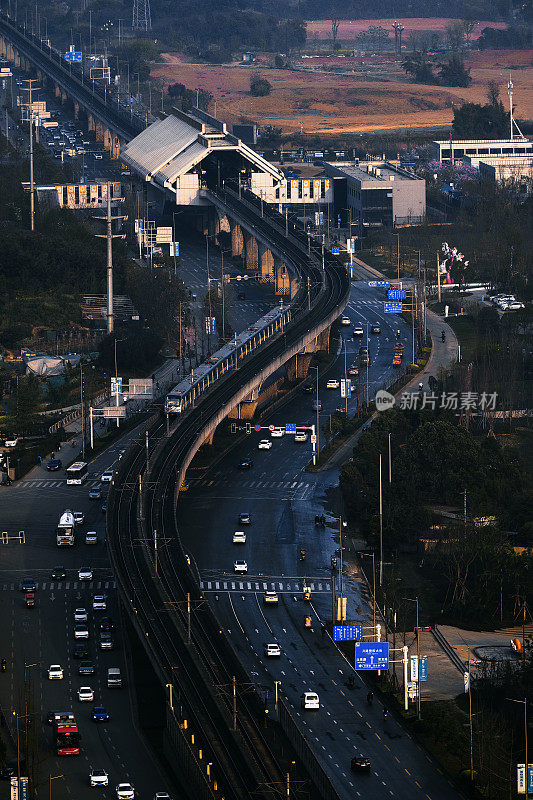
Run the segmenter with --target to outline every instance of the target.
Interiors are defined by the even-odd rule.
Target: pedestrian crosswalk
[[[294,480],[283,480],[279,481],[265,480],[245,480],[239,482],[238,488],[255,489],[282,489],[298,491],[311,489],[315,485],[309,482]],[[208,478],[194,482],[194,486],[211,488],[228,484],[234,487],[235,483],[234,476],[229,475],[225,477],[215,478]]]
[[[203,591],[223,591],[258,592],[273,591],[279,593],[286,593],[303,592],[304,585],[310,588],[312,593],[331,592],[331,582],[327,579],[315,581],[309,583],[302,580],[286,581],[269,581],[253,579],[251,580],[234,580],[222,579],[200,580],[200,586]]]
[[[44,581],[35,583],[35,591],[63,591],[88,589],[89,591],[108,590],[117,588],[115,580],[101,580],[99,581]],[[2,591],[20,591],[20,583],[15,582],[0,584]]]
[[[61,479],[45,479],[23,480],[18,481],[12,484],[11,490],[40,489],[45,489],[65,487],[67,486],[65,478]],[[89,479],[81,488],[88,490],[94,488],[101,487],[101,484],[99,480]],[[70,492],[74,488],[70,486],[68,488]]]

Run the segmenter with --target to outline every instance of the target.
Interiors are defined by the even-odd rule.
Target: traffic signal
[[[235,434],[236,432],[236,423],[232,422],[231,425],[230,429],[232,434]]]
[[[251,423],[247,422],[246,425],[246,434],[251,434]]]

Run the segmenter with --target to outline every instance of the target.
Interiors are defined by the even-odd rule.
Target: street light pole
[[[379,581],[380,587],[382,586],[383,580],[383,514],[382,491],[382,456],[379,452],[379,530],[380,552]]]
[[[54,776],[50,775],[49,778],[49,800],[52,800],[52,781],[56,779],[60,779],[64,778],[64,775],[58,775]]]

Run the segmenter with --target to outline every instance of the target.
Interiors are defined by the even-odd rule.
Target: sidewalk
[[[456,361],[458,357],[458,341],[452,328],[440,317],[433,312],[428,310],[427,315],[427,323],[432,342],[432,349],[430,357],[423,371],[414,375],[410,381],[395,394],[395,398],[399,399],[403,393],[415,393],[419,391],[429,391],[428,381],[430,376],[438,378],[440,372]],[[339,468],[342,464],[351,459],[353,448],[365,429],[361,428],[343,444],[318,471]],[[358,259],[355,259],[358,272],[364,277],[384,279],[383,275],[373,268]],[[374,411],[369,421],[369,425],[379,412]],[[445,335],[445,340],[443,343],[441,334],[444,329]],[[418,386],[422,382],[422,389]]]

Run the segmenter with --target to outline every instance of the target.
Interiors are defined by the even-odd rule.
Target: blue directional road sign
[[[335,625],[333,628],[333,641],[360,641],[362,638],[362,625],[342,625],[344,626]]]
[[[171,242],[170,245],[170,256],[172,257],[175,255],[177,258],[179,255],[179,242]]]
[[[369,287],[380,288],[389,288],[390,286],[390,281],[388,280],[383,280],[381,281],[369,281],[368,284]]]
[[[389,289],[388,294],[388,300],[401,300],[406,299],[407,293],[405,289]]]
[[[351,398],[351,379],[341,379],[340,384],[340,390],[341,398]]]
[[[69,51],[64,54],[64,60],[70,63],[82,63],[82,51]]]
[[[533,765],[529,763],[527,773],[528,773],[527,778],[527,791],[528,795],[529,795],[533,794]]]
[[[373,670],[388,669],[389,663],[389,642],[356,642],[355,649],[355,666],[356,670]]]
[[[28,800],[29,796],[29,784],[28,777],[24,777],[20,776],[20,793],[19,800]]]
[[[422,681],[427,681],[427,657],[425,656],[420,657],[419,672],[419,679],[422,683]]]
[[[339,255],[340,250],[338,246],[334,246],[333,248],[332,246],[332,254],[337,255]]]
[[[402,313],[402,302],[388,302],[384,301],[384,313]]]
[[[288,434],[295,434],[296,432],[296,424],[294,423],[286,423],[285,428],[285,433]]]

